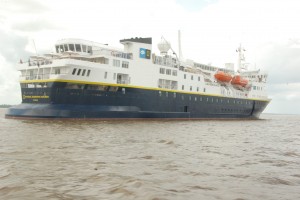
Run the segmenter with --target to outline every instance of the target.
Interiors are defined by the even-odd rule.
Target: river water
[[[11,200],[11,199],[22,200],[42,199],[57,200],[64,199],[68,200],[125,199],[161,200],[170,199],[200,199],[209,200],[226,199],[239,200],[262,199],[266,200],[282,199],[300,199],[300,116],[294,115],[279,115],[263,114],[260,120],[247,120],[159,121],[120,121],[46,120],[16,120],[4,118],[5,109],[0,109],[0,199]]]

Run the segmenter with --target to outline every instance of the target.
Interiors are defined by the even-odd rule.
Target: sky
[[[135,37],[153,37],[153,51],[159,53],[156,45],[163,36],[169,41],[174,49],[178,49],[177,32],[181,29],[181,36],[182,50],[184,58],[193,60],[200,63],[221,67],[227,62],[236,63],[237,59],[236,49],[241,43],[246,50],[246,60],[251,64],[251,69],[259,69],[268,73],[268,94],[272,100],[265,111],[267,113],[290,114],[300,114],[300,11],[300,1],[296,0],[153,0],[149,1],[141,0],[74,0],[70,1],[56,0],[0,0],[0,104],[17,104],[21,102],[20,88],[18,80],[19,73],[16,69],[16,64],[20,59],[28,61],[29,55],[36,55],[35,46],[38,54],[54,52],[54,45],[57,40],[65,38],[80,38],[98,42],[122,48],[119,39]]]

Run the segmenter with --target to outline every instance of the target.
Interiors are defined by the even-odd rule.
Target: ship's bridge
[[[63,39],[56,42],[55,47],[56,53],[73,52],[75,52],[81,55],[90,55],[94,54],[94,52],[100,49],[104,49],[119,50],[121,51],[121,49],[113,48],[114,47],[109,47],[108,44],[103,44],[86,40],[78,39]]]

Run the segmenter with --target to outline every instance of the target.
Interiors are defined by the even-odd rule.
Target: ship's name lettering
[[[45,99],[50,97],[48,96],[27,96],[23,95],[23,99]]]

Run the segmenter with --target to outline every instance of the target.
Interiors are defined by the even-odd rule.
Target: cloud
[[[4,57],[0,54],[0,72],[1,70],[0,77],[0,104],[17,104],[21,102],[21,94],[20,87],[18,81],[18,74],[19,74],[16,70],[13,65],[6,61]]]
[[[300,62],[300,48],[291,48],[290,44],[276,44],[272,43],[262,47],[259,52],[258,62],[262,64],[269,73],[269,84],[279,84],[300,83],[300,76],[299,78],[300,70],[299,66]]]
[[[12,31],[8,30],[4,30],[0,28],[0,42],[1,46],[0,51],[0,55],[1,55],[6,58],[6,61],[10,63],[14,63],[18,61],[19,61],[20,58],[28,57],[29,53],[25,51],[25,48],[28,42],[28,38],[25,36],[21,36],[16,34]]]

